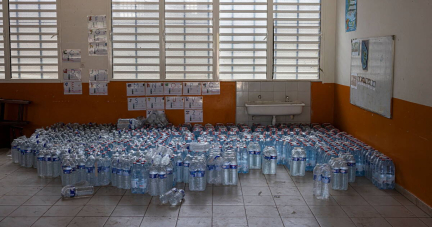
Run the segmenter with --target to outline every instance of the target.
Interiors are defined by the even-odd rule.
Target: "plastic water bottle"
[[[174,170],[173,166],[171,162],[167,162],[169,163],[166,166],[167,182],[167,187],[166,185],[167,190],[173,188],[175,186],[176,182],[174,180]]]
[[[327,164],[323,164],[321,168],[321,178],[322,182],[321,187],[321,195],[320,199],[327,200],[330,198],[329,186],[331,183],[331,173],[332,175],[331,167]]]
[[[149,173],[149,185],[148,189],[149,195],[154,196],[156,196],[160,194],[158,188],[159,188],[158,185],[159,180],[158,179],[158,168],[156,165],[152,165],[150,168]]]
[[[214,158],[214,168],[213,179],[213,183],[214,185],[218,185],[222,184],[223,172],[222,174],[223,168],[224,160],[220,155],[216,155]]]
[[[52,177],[59,177],[60,175],[61,164],[60,159],[57,153],[53,151],[51,155],[51,158],[52,164],[51,164],[53,169],[52,173]]]
[[[183,175],[184,177],[183,170],[183,161],[182,156],[181,154],[177,154],[174,159],[175,161],[175,171],[174,171],[176,182],[179,183],[183,182]]]
[[[348,181],[351,182],[355,182],[356,176],[356,163],[355,159],[353,155],[347,155],[346,157],[348,169]]]
[[[316,198],[320,198],[322,195],[322,176],[321,177],[322,166],[321,164],[317,164],[314,169],[313,172],[313,178],[314,182],[313,189],[313,194]]]
[[[33,161],[34,159],[33,154],[31,149],[32,149],[30,144],[26,144],[24,152],[25,152],[25,167],[27,168],[31,168],[33,165]]]
[[[294,148],[292,151],[291,159],[290,170],[291,176],[299,176],[300,158],[300,149],[298,148]]]
[[[306,154],[306,152],[304,148],[299,148],[299,156],[298,160],[299,164],[298,175],[296,176],[305,176],[306,164],[307,159]]]
[[[94,187],[89,185],[85,186],[78,186],[68,185],[64,187],[63,187],[61,191],[61,194],[63,198],[72,198],[83,197],[91,195],[94,193]]]
[[[340,190],[348,190],[348,167],[347,162],[343,159],[342,159],[339,161],[340,165],[340,171],[341,179],[340,186]]]
[[[377,165],[377,171],[377,187],[380,189],[386,189],[387,175],[387,162],[386,158],[382,157],[384,158],[380,158]]]
[[[224,161],[222,166],[223,178],[222,184],[225,185],[230,185],[230,161],[227,156],[226,158],[225,156]]]
[[[195,178],[196,174],[197,169],[198,171],[197,163],[197,159],[195,156],[192,160],[191,164],[189,168],[189,190],[192,191],[197,191],[197,183]]]
[[[332,178],[333,180],[332,185],[332,189],[335,190],[341,190],[340,186],[341,178],[340,168],[340,164],[338,160],[335,160],[332,166],[332,172],[333,170]]]
[[[193,157],[188,154],[185,158],[183,164],[183,182],[185,183],[189,183],[189,180],[190,172],[189,168],[191,164],[192,158]]]
[[[147,193],[148,191],[148,182],[149,170],[148,165],[145,160],[141,162],[142,169],[141,167],[141,173],[139,177],[139,183],[140,193],[143,194]]]
[[[73,169],[72,171],[73,165],[69,156],[66,156],[65,159],[64,163],[63,161],[62,172],[62,185],[64,186],[72,184],[73,178]]]
[[[171,198],[172,197],[177,193],[177,189],[175,188],[173,188],[171,189],[165,193],[159,196],[159,198],[162,204],[167,204]]]
[[[117,178],[117,169],[119,161],[119,158],[117,153],[115,153],[111,159],[111,182],[112,186],[117,187],[118,187]]]
[[[215,182],[216,171],[216,167],[214,161],[215,163],[215,155],[213,154],[209,156],[207,163],[207,175],[208,175],[207,179],[207,183],[210,184],[214,184]]]
[[[249,159],[249,153],[247,148],[246,145],[242,145],[244,146],[240,147],[240,156],[239,154],[240,159],[238,161],[239,168],[238,172],[241,173],[245,173],[245,174],[249,173],[249,164],[250,166]]]
[[[313,171],[314,168],[317,162],[316,151],[312,143],[306,143],[305,147],[306,153],[307,158],[306,171]]]
[[[45,165],[44,161],[45,157],[44,152],[40,151],[42,152],[39,152],[37,159],[37,166],[38,176],[42,178],[45,178]]]
[[[386,185],[386,189],[394,189],[395,187],[395,166],[392,160],[393,159],[388,159],[387,162],[387,168]]]
[[[237,161],[235,156],[233,156],[230,161],[230,185],[237,185],[238,183],[238,169]]]
[[[141,163],[134,162],[132,167],[131,178],[131,193],[136,194],[141,194],[139,186],[140,176],[142,173],[141,167]]]
[[[95,158],[92,153],[91,155],[89,152],[89,156],[86,161],[86,164],[85,164],[87,172],[86,179],[89,183],[91,185],[96,185],[97,178],[96,177],[95,162]]]
[[[122,172],[123,176],[122,181],[123,181],[122,185],[123,187],[121,188],[129,190],[131,187],[131,160],[127,157],[126,156],[122,165]]]
[[[185,196],[185,191],[183,189],[179,189],[169,200],[170,204],[174,206],[180,204],[183,199]]]
[[[11,145],[11,152],[13,163],[19,163],[19,158],[20,152],[18,146],[20,140],[19,139],[15,139],[15,141],[14,139]]]

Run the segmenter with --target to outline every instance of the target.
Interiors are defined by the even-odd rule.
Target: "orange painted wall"
[[[333,125],[334,119],[334,83],[330,83],[312,82],[311,85],[311,123],[332,123]]]
[[[58,122],[69,122],[86,123],[90,122],[105,123],[115,123],[118,118],[131,118],[146,115],[145,111],[128,111],[127,105],[126,86],[126,82],[109,82],[108,96],[90,96],[89,91],[88,84],[83,84],[83,95],[63,95],[63,89],[62,84],[56,83],[0,83],[0,98],[30,100],[33,102],[27,109],[25,119],[32,123],[25,130],[25,134],[30,135],[37,128],[48,126]],[[204,109],[204,123],[235,123],[236,91],[236,86],[235,82],[221,82],[221,95],[204,96],[203,111]],[[184,110],[166,110],[168,120],[176,125],[184,122]],[[12,106],[7,106],[6,118],[12,119],[17,109]]]
[[[335,106],[334,113],[335,126],[351,134],[382,152],[394,160],[396,167],[396,182],[426,203],[432,205],[431,183],[432,175],[430,168],[432,161],[432,107],[417,104],[395,98],[393,98],[393,118],[389,119],[362,109],[351,104],[349,99],[350,95],[349,87],[337,84],[335,86]]]

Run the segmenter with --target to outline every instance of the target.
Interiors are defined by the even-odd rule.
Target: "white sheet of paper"
[[[126,84],[127,92],[127,96],[144,96],[146,95],[145,88],[145,83],[128,83]]]
[[[167,96],[166,99],[166,109],[184,109],[184,103],[185,97],[177,96]]]
[[[92,29],[88,30],[88,42],[107,42],[107,35],[108,33],[106,28],[102,29]]]
[[[65,95],[78,94],[82,94],[82,82],[76,82],[68,81],[70,82],[65,82],[63,83],[64,87],[64,93]]]
[[[146,99],[145,97],[142,97],[138,98],[128,98],[128,111],[146,110]]]
[[[80,62],[81,60],[81,50],[79,49],[64,49],[62,53],[62,61],[65,62]]]
[[[92,95],[108,95],[108,82],[89,82],[89,94]]]
[[[185,98],[185,109],[202,109],[203,107],[203,97],[201,96],[188,96],[186,97]]]
[[[76,69],[63,69],[63,80],[66,81],[81,81],[82,76],[82,72],[80,68]]]
[[[162,83],[147,83],[146,86],[146,94],[149,95],[164,95],[164,84]]]
[[[157,110],[165,109],[165,98],[163,97],[147,97],[147,109],[150,110],[150,109]]]
[[[89,72],[89,81],[108,81],[108,71],[104,69],[90,69]]]
[[[89,15],[88,18],[88,29],[92,29],[107,28],[107,20],[106,15]]]
[[[108,55],[108,49],[107,42],[91,42],[87,45],[89,45],[88,51],[90,56],[104,56]]]
[[[201,82],[184,82],[183,85],[183,95],[201,95]]]
[[[152,115],[153,112],[164,113],[165,113],[165,110],[148,110],[147,109],[146,114],[147,119],[151,113]]]
[[[203,122],[203,110],[185,110],[185,122],[188,123],[196,123]]]
[[[167,95],[182,95],[182,83],[181,83],[168,82],[164,83],[164,94]]]
[[[220,93],[220,82],[202,82],[202,95],[219,95]]]

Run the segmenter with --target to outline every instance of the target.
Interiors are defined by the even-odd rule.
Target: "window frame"
[[[62,55],[61,57],[62,50],[61,46],[62,42],[61,37],[61,24],[60,13],[61,5],[60,0],[56,0],[56,8],[57,32],[57,41],[58,63],[58,75],[57,79],[12,79],[11,51],[10,32],[10,25],[9,20],[10,22],[9,0],[3,0],[2,4],[3,8],[3,12],[4,16],[3,19],[4,27],[3,25],[5,48],[4,47],[5,55],[4,53],[5,63],[5,79],[0,79],[0,83],[63,83],[62,76]]]
[[[324,54],[324,33],[325,33],[323,24],[326,23],[324,20],[326,14],[323,9],[327,9],[324,6],[326,1],[321,0],[320,5],[320,31],[319,65],[318,79],[273,79],[274,67],[274,38],[268,39],[267,45],[266,74],[266,79],[219,79],[219,10],[220,5],[218,0],[213,0],[213,12],[218,12],[218,13],[213,13],[213,49],[214,47],[213,56],[213,79],[166,79],[165,68],[166,70],[165,49],[165,38],[163,32],[165,29],[165,0],[160,0],[159,5],[159,15],[161,23],[160,34],[160,45],[161,49],[160,58],[160,79],[115,79],[113,73],[113,61],[112,50],[109,51],[110,71],[110,80],[113,81],[228,81],[226,82],[233,81],[255,82],[264,81],[323,81],[322,73]],[[273,0],[267,0],[267,15],[272,15],[267,17],[267,29],[268,37],[274,37],[274,31],[273,4]],[[110,36],[109,47],[112,48],[112,26],[109,24]],[[112,14],[112,0],[109,5],[110,17]],[[110,19],[109,23],[113,21]]]

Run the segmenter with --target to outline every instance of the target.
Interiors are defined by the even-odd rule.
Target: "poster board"
[[[351,62],[350,83],[350,100],[351,104],[383,116],[387,118],[391,118],[392,101],[393,91],[394,56],[394,36],[387,36],[383,37],[353,39],[351,42]]]

